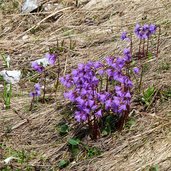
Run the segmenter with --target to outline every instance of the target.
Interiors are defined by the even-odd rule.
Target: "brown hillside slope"
[[[67,3],[67,1],[59,1],[50,0],[43,5],[50,8],[45,12],[41,12],[33,14],[20,14],[18,8],[11,9],[11,1],[7,1],[5,8],[1,8],[0,15],[0,48],[1,52],[10,54],[11,58],[11,68],[20,69],[24,68],[29,69],[31,61],[42,56],[47,49],[56,45],[57,41],[65,40],[66,44],[66,52],[60,55],[61,65],[67,72],[79,63],[89,60],[102,59],[108,55],[120,54],[124,46],[120,39],[120,33],[125,30],[131,31],[136,23],[149,23],[160,24],[162,29],[160,52],[158,63],[154,60],[150,61],[148,72],[145,76],[144,81],[144,87],[154,84],[158,87],[162,86],[166,87],[171,85],[171,67],[164,72],[159,69],[165,61],[171,65],[171,0],[80,0],[78,9],[73,5],[76,3]],[[171,123],[170,119],[171,115],[171,104],[170,100],[158,104],[156,111],[151,111],[147,113],[136,109],[135,113],[136,117],[136,123],[129,130],[125,129],[120,133],[114,133],[111,138],[99,139],[98,142],[88,142],[101,147],[105,151],[100,156],[92,159],[80,161],[79,159],[68,166],[65,170],[73,170],[80,171],[84,170],[91,171],[130,171],[149,170],[150,166],[158,165],[160,171],[171,170]],[[62,117],[62,108],[67,104],[63,101],[62,92],[58,92],[57,103],[60,107],[56,108],[56,103],[38,105],[35,112],[28,112],[28,104],[31,100],[28,96],[31,87],[27,77],[21,80],[20,86],[15,92],[16,96],[12,98],[12,110],[0,110],[0,141],[8,147],[17,150],[25,149],[33,155],[28,163],[33,166],[39,166],[43,171],[55,167],[60,158],[68,155],[65,146],[68,136],[63,139],[57,135],[55,127]],[[76,48],[72,50],[68,48],[70,39],[76,42]],[[6,152],[1,150],[0,161],[2,161]],[[0,104],[3,107],[3,101],[1,97]],[[134,46],[134,51],[136,51],[136,46]],[[0,59],[0,65],[2,63],[2,59]],[[136,45],[136,39],[133,43]],[[20,165],[21,168],[25,166]],[[2,64],[0,68],[3,68]]]

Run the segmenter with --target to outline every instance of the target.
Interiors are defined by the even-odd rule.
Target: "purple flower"
[[[131,55],[130,48],[125,48],[123,52],[124,56],[123,60],[126,62],[130,62],[131,60]]]
[[[125,56],[126,54],[126,56],[130,55],[130,48],[125,48],[123,52]]]
[[[157,28],[156,25],[152,24],[150,24],[149,28],[150,34],[155,34]]]
[[[32,62],[31,67],[36,71],[40,73],[42,73],[44,71],[44,67],[41,65],[40,65],[35,61],[36,62]]]
[[[35,84],[34,88],[35,88],[36,91],[40,91],[41,88],[39,83]]]
[[[139,73],[139,68],[138,67],[134,67],[133,70],[134,73],[138,75]]]
[[[113,57],[108,57],[105,59],[107,64],[110,66],[112,66],[114,59]]]
[[[94,67],[95,69],[99,68],[103,66],[101,63],[102,62],[96,61],[98,62],[94,62]]]
[[[105,103],[105,107],[108,111],[111,107],[112,105],[112,103],[111,99],[110,99],[106,101]]]
[[[120,70],[124,67],[125,63],[125,62],[124,58],[117,58],[116,61],[116,65],[119,70]],[[129,53],[128,55],[130,55],[130,50]]]
[[[64,93],[64,97],[68,99],[72,102],[76,101],[75,100],[75,95],[73,91],[71,89],[71,91]]]
[[[39,83],[38,83],[34,85],[34,91],[30,93],[31,98],[32,97],[36,97],[41,95],[41,88]]]
[[[84,64],[78,64],[78,68],[79,70],[83,70],[84,68]]]
[[[80,96],[75,99],[78,104],[80,105],[84,105],[85,102]]]
[[[121,89],[121,87],[119,86],[115,86],[115,91],[120,91]]]
[[[131,97],[131,95],[129,91],[127,91],[125,95],[125,97],[130,99]]]
[[[116,106],[119,106],[120,104],[120,98],[116,96],[115,95],[113,102]]]
[[[98,117],[102,117],[102,110],[100,110],[94,114],[97,116]]]
[[[87,121],[89,115],[91,117],[95,116],[97,118],[102,117],[102,110],[104,114],[108,113],[112,111],[116,114],[121,113],[122,115],[122,111],[126,110],[126,105],[130,105],[131,95],[129,91],[123,91],[128,90],[132,87],[132,82],[129,77],[125,73],[125,69],[127,62],[131,60],[130,49],[124,49],[124,58],[120,57],[107,57],[104,66],[100,61],[94,62],[90,61],[85,64],[78,64],[78,67],[69,74],[64,77],[60,78],[60,82],[67,88],[70,88],[64,93],[64,97],[70,100],[75,106],[77,110],[75,113],[75,118],[78,122],[82,122]],[[108,84],[106,82],[106,75],[108,80]],[[109,88],[106,88],[107,84]],[[115,85],[114,87],[111,85]],[[102,85],[101,83],[102,80]]]
[[[125,40],[127,37],[127,32],[122,32],[121,36],[121,40]]]
[[[126,105],[124,104],[123,103],[120,107],[120,110],[126,111],[127,109]]]
[[[85,121],[87,118],[87,114],[82,111],[76,111],[75,114],[75,118],[77,121],[78,122]]]
[[[98,70],[98,74],[102,76],[103,75],[105,71],[102,69],[100,70]]]
[[[124,80],[124,84],[126,87],[131,88],[133,87],[133,85],[132,81],[129,79],[130,78],[125,76]]]
[[[113,70],[111,69],[107,69],[106,72],[106,73],[110,78],[113,74]]]
[[[152,34],[155,34],[156,30],[157,27],[153,24],[147,25],[149,24],[143,24],[145,25],[141,26],[138,24],[136,24],[134,31],[136,35],[139,39],[145,39],[149,38]]]
[[[107,98],[106,94],[101,94],[100,96],[99,94],[100,100],[100,101],[104,103],[105,102]]]
[[[123,31],[125,32],[122,32],[121,36],[121,40],[125,40],[130,41],[130,39],[131,38],[127,37],[127,32]]]
[[[48,61],[48,62],[50,65],[54,65],[56,61],[57,56],[54,54],[47,53],[46,52],[45,57]]]

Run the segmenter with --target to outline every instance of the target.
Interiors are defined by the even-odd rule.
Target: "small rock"
[[[23,13],[27,13],[31,12],[39,7],[38,2],[38,0],[25,0],[24,4],[23,2],[22,11]]]
[[[24,35],[22,38],[22,40],[26,40],[30,37],[28,35]]]

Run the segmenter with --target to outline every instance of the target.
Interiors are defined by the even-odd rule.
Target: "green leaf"
[[[149,171],[159,171],[159,169],[158,165],[157,165],[150,167]]]
[[[69,126],[66,124],[64,124],[59,127],[59,131],[60,135],[64,135],[68,133],[69,131]]]
[[[69,144],[74,146],[79,145],[80,141],[81,140],[77,139],[70,138],[68,141]]]
[[[107,134],[109,133],[105,130],[103,130],[102,133],[102,137],[109,135]]]
[[[147,54],[149,60],[152,59],[153,56],[151,52],[148,52],[148,56]]]
[[[67,160],[60,160],[59,164],[58,162],[58,167],[61,169],[66,167],[67,165],[68,167],[69,161]]]
[[[129,129],[130,128],[136,124],[136,122],[135,118],[129,118],[125,126],[125,127]]]
[[[99,149],[96,147],[92,147],[88,149],[87,154],[89,158],[93,158],[92,157],[100,155],[101,153],[100,149]]]
[[[146,105],[148,105],[152,98],[155,92],[155,88],[153,86],[148,88],[143,92],[143,94],[142,101],[145,102]]]

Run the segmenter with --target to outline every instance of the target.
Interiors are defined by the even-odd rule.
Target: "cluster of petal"
[[[151,35],[155,34],[157,28],[156,25],[152,24],[148,25],[149,24],[145,24],[142,26],[138,24],[136,24],[134,31],[136,35],[139,39],[148,39]]]
[[[41,95],[41,87],[39,83],[36,83],[34,86],[34,91],[30,93],[30,96],[33,97],[37,97]]]
[[[138,67],[134,67],[133,70],[134,74],[138,75],[140,71]]]
[[[121,37],[120,36],[121,40],[125,40],[130,41],[130,39],[127,35],[127,32],[123,31],[125,32],[122,32]]]
[[[34,61],[31,63],[31,67],[36,71],[40,73],[42,73],[44,71],[45,67],[47,67],[49,65],[54,65],[56,61],[57,56],[54,54],[46,53],[44,58],[39,59]]]
[[[130,89],[133,85],[132,82],[128,76],[124,74],[126,63],[131,60],[130,50],[125,48],[124,53],[124,57],[107,57],[104,65],[100,61],[94,62],[89,62],[85,64],[79,64],[77,68],[72,71],[72,73],[60,78],[60,82],[67,88],[70,89],[64,93],[64,97],[72,102],[76,105],[77,110],[75,113],[75,118],[78,122],[85,121],[89,118],[90,119],[94,116],[98,118],[103,116],[103,114],[111,111],[116,114],[121,114],[127,110],[127,106],[130,105],[131,96]],[[115,82],[116,87],[111,86],[107,89],[103,87],[101,89],[101,81],[104,77],[105,80],[107,76],[109,83]]]
[[[49,65],[54,65],[56,61],[57,56],[54,54],[46,53],[45,55],[45,59],[47,59]]]

